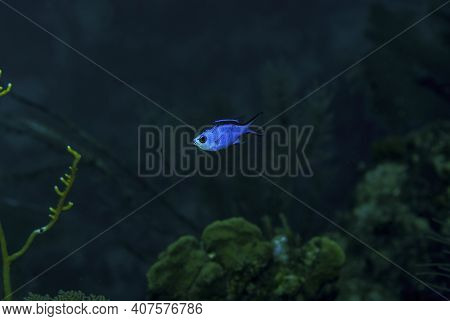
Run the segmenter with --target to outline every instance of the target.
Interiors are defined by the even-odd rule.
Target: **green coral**
[[[263,265],[271,255],[271,246],[269,242],[263,241],[262,232],[258,227],[248,222],[242,218],[233,218],[223,221],[217,221],[206,227],[202,235],[202,238],[205,250],[215,257],[217,261],[228,270],[238,271],[243,269],[248,266],[257,267]]]
[[[171,299],[176,300],[180,300],[187,296],[193,299],[201,299],[204,290],[213,285],[222,278],[223,272],[222,267],[218,264],[211,261],[206,252],[202,250],[199,242],[194,236],[183,236],[171,245],[159,256],[158,260],[150,269],[147,274],[148,284],[152,297],[167,300]],[[177,271],[177,273],[168,273],[172,271]]]
[[[341,248],[333,241],[325,237],[317,237],[304,244],[291,249],[288,263],[274,260],[272,243],[264,238],[260,229],[242,218],[231,218],[226,220],[214,222],[205,228],[200,241],[192,236],[183,236],[168,247],[150,268],[147,274],[150,298],[166,300],[265,300],[288,299],[305,299],[321,298],[321,290],[328,284],[336,280],[345,258]]]
[[[33,293],[29,293],[27,297],[24,298],[25,301],[108,301],[108,299],[102,295],[86,294],[80,291],[67,291],[59,290],[57,295],[53,297],[47,294],[45,295],[37,294]]]
[[[304,257],[303,261],[305,266],[306,273],[305,274],[304,290],[307,296],[312,297],[320,288],[324,284],[338,278],[340,267],[345,263],[345,255],[342,249],[337,243],[325,237],[313,237],[302,249],[302,254]]]
[[[234,299],[240,297],[248,292],[246,286],[252,278],[256,277],[271,259],[272,249],[270,242],[263,240],[262,233],[258,227],[248,222],[242,218],[232,218],[224,221],[217,221],[206,227],[202,235],[202,239],[205,249],[209,254],[217,262],[229,273],[228,290],[228,299]]]
[[[301,299],[304,297],[298,296],[301,288],[304,282],[305,278],[300,276],[296,274],[290,273],[289,269],[282,269],[275,275],[275,279],[274,279],[276,286],[274,290],[274,293],[277,298],[297,298]]]

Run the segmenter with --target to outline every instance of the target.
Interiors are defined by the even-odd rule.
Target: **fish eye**
[[[199,142],[203,144],[207,141],[207,140],[206,136],[202,136],[199,138]]]

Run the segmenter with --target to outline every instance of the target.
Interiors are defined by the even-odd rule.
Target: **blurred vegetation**
[[[450,23],[448,10],[444,8],[433,15],[424,23],[419,25],[396,39],[365,62],[364,61],[365,78],[370,89],[370,105],[379,124],[386,133],[404,133],[438,119],[450,119],[450,65],[447,60],[450,55],[450,43],[449,39]],[[417,20],[417,13],[389,9],[380,3],[373,5],[369,13],[369,27],[367,31],[367,35],[374,45],[380,45],[394,35],[392,30],[401,30]],[[437,6],[437,1],[428,1],[430,10]]]
[[[343,217],[343,225],[403,268],[412,273],[437,290],[447,293],[450,287],[448,269],[448,240],[450,197],[450,122],[440,122],[404,136],[388,138],[374,144],[374,153],[377,160],[373,167],[366,172],[356,188],[354,209]],[[346,251],[352,253],[345,267],[340,285],[342,290],[341,299],[371,299],[375,300],[422,299],[436,299],[435,294],[397,268],[380,258],[370,250],[352,242],[347,244]],[[441,271],[431,271],[430,268],[436,268]]]
[[[450,54],[450,15],[445,8],[432,16],[425,23],[414,28],[391,43],[364,63],[364,72],[360,76],[367,86],[368,102],[372,113],[373,123],[378,129],[378,138],[372,141],[371,162],[363,167],[364,171],[355,189],[353,210],[340,213],[341,224],[376,249],[444,295],[449,295],[449,254],[448,230],[450,207],[450,77],[448,58]],[[397,299],[442,299],[438,295],[369,250],[355,243],[342,240],[348,256],[340,284],[340,299],[390,300]],[[368,36],[376,46],[393,36],[393,30],[400,30],[417,19],[413,12],[392,10],[381,4],[374,4],[370,10]],[[438,4],[430,0],[430,9]]]

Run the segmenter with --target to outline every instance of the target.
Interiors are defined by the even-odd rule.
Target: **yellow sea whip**
[[[0,86],[0,97],[4,96],[5,95],[10,92],[11,88],[12,88],[12,84],[10,83],[9,82],[6,88],[2,88],[4,87]],[[0,78],[2,74],[2,71],[0,68]]]
[[[55,207],[49,207],[50,214],[49,215],[50,221],[44,226],[36,229],[31,232],[21,249],[12,254],[9,254],[4,231],[0,221],[0,248],[2,256],[3,287],[4,291],[4,300],[12,300],[11,275],[11,264],[25,253],[30,247],[37,235],[45,233],[55,225],[59,218],[62,212],[69,211],[73,206],[72,202],[67,202],[67,198],[75,180],[78,168],[78,165],[81,159],[81,155],[69,146],[67,146],[67,150],[73,157],[73,162],[69,168],[70,172],[62,177],[60,179],[64,186],[62,190],[56,185],[54,186],[54,190],[58,197],[58,201]]]

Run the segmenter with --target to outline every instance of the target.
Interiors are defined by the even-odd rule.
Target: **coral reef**
[[[108,299],[101,295],[87,294],[80,291],[66,291],[60,290],[57,295],[53,297],[47,294],[43,295],[33,293],[29,293],[27,297],[24,298],[25,301],[108,301]]]
[[[206,289],[221,279],[224,273],[223,269],[219,264],[214,262],[209,258],[207,253],[201,249],[200,242],[192,236],[183,236],[168,247],[166,251],[161,254],[157,262],[152,266],[147,275],[149,287],[151,291],[152,297],[158,298],[166,300],[170,299],[179,300],[188,297],[194,299],[200,299],[211,291],[219,287],[216,286]],[[215,298],[212,292],[211,297]]]
[[[388,138],[375,144],[374,149],[376,164],[366,172],[356,189],[356,204],[352,211],[346,215],[344,226],[405,269],[421,278],[431,286],[449,290],[449,278],[439,277],[439,273],[423,273],[424,267],[446,261],[439,253],[445,253],[446,242],[443,236],[448,225],[450,193],[450,122],[440,122],[404,136]],[[341,282],[341,299],[435,299],[437,295],[371,251],[353,243],[348,243],[346,251],[353,253],[343,271]]]
[[[333,292],[329,290],[339,275],[339,271],[345,260],[345,256],[341,248],[333,241],[326,237],[316,237],[299,246],[290,246],[296,242],[285,242],[284,260],[277,260],[276,243],[265,239],[260,229],[242,218],[237,217],[214,222],[204,229],[200,241],[192,236],[182,236],[167,248],[150,268],[147,274],[150,299],[177,300],[247,300],[312,299],[328,298]]]

